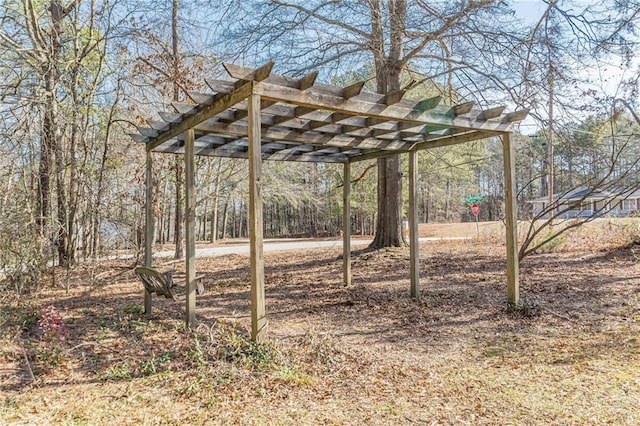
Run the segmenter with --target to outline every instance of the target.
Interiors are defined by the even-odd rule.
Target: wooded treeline
[[[531,108],[531,117],[516,135],[518,185],[521,217],[526,218],[530,209],[525,200],[546,195],[552,182],[558,192],[605,177],[636,185],[639,153],[638,126],[626,107],[635,108],[638,88],[638,39],[634,32],[640,5],[636,2],[605,1],[586,6],[580,2],[548,0],[535,17],[514,14],[515,2],[492,1],[431,3],[396,0],[283,2],[258,0],[214,2],[87,0],[0,0],[0,163],[0,231],[0,271],[18,287],[35,283],[46,264],[70,265],[84,257],[96,257],[109,250],[140,248],[144,215],[144,147],[135,144],[127,134],[161,110],[171,110],[171,101],[189,102],[187,90],[202,90],[205,78],[221,73],[220,60],[231,60],[252,66],[275,59],[277,72],[292,75],[317,68],[323,81],[342,85],[365,78],[371,91],[406,89],[416,97],[439,93],[448,104],[474,99],[480,106],[504,103],[519,108]],[[432,150],[419,153],[419,202],[421,222],[472,220],[464,197],[483,194],[480,220],[500,220],[503,194],[500,143],[489,141]],[[334,236],[341,230],[341,168],[330,164],[265,163],[265,236]],[[247,236],[247,167],[243,160],[198,158],[196,172],[198,240],[206,241]],[[156,243],[181,245],[176,225],[181,223],[181,156],[155,155],[154,208]],[[382,163],[366,162],[352,166],[352,224],[354,232],[373,235],[380,206],[376,199]],[[402,157],[385,169],[392,174],[407,170]]]

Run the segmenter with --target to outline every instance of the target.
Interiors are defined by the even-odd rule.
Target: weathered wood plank
[[[345,162],[343,170],[343,281],[345,286],[351,286],[351,261],[350,257],[351,251],[350,243],[351,233],[351,215],[350,211],[351,187],[350,162]]]
[[[149,127],[145,127],[139,126],[137,128],[140,134],[145,137],[152,138],[157,137],[159,133],[158,131],[153,129]]]
[[[177,112],[178,113],[182,115],[182,119],[186,115],[192,115],[196,113],[197,111],[198,106],[196,105],[184,103],[177,102],[173,102],[171,105]]]
[[[477,120],[487,120],[494,119],[500,117],[505,109],[505,107],[503,106],[498,106],[500,107],[496,107],[481,111],[479,115],[477,116]]]
[[[262,198],[261,120],[260,115],[260,96],[254,94],[249,97],[249,109],[248,113],[249,127],[249,216],[250,250],[251,288],[251,316],[252,328],[251,336],[253,340],[260,342],[266,340],[267,324],[265,302],[264,273],[263,244],[263,221]]]
[[[352,84],[343,88],[342,91],[342,96],[346,99],[348,99],[357,96],[361,94],[364,87],[365,83],[364,81],[360,81]]]
[[[230,93],[234,90],[235,86],[233,82],[225,80],[221,80],[215,79],[205,78],[205,82],[210,89],[214,92],[219,93]]]
[[[204,93],[196,91],[187,91],[187,95],[196,103],[202,105],[210,105],[214,102],[215,98],[215,95],[207,93]]]
[[[465,103],[459,104],[452,107],[453,112],[456,116],[460,115],[467,114],[472,111],[473,108],[475,104],[475,102],[467,102]]]
[[[406,93],[406,91],[404,90],[395,90],[385,94],[384,101],[385,105],[392,105],[396,104],[401,101]]]
[[[161,132],[161,131],[165,131],[169,129],[169,125],[170,124],[165,121],[163,121],[147,120],[147,124],[154,130]]]
[[[150,268],[152,267],[153,245],[154,226],[153,209],[153,167],[152,162],[153,158],[152,154],[149,150],[146,154],[146,166],[145,189],[146,193],[145,202],[145,266]],[[151,295],[145,288],[144,293],[144,313],[147,315],[151,315],[152,303]]]
[[[184,217],[186,248],[185,258],[186,262],[186,326],[193,328],[196,322],[196,293],[197,285],[196,281],[195,248],[195,211],[196,205],[195,182],[194,143],[195,137],[193,129],[188,129],[185,133],[185,151],[184,155],[185,167],[185,213]]]
[[[439,124],[453,124],[453,119],[445,115],[448,109],[438,108],[423,112],[401,106],[399,103],[389,106],[383,103],[374,103],[363,101],[361,97],[348,99],[318,93],[314,91],[301,92],[295,89],[272,85],[268,83],[263,82],[256,85],[256,92],[265,98],[276,101],[294,103],[301,106],[314,109],[324,109],[354,116],[363,116],[380,119],[384,121],[412,121],[418,124],[432,122]],[[411,105],[418,105],[417,101]],[[440,114],[437,112],[441,109]]]
[[[263,80],[270,76],[274,63],[273,61],[270,61],[258,68],[254,69],[240,66],[227,62],[223,62],[223,66],[229,75],[233,78],[240,80],[249,81],[253,81],[258,82]]]
[[[529,113],[529,109],[522,109],[524,110],[520,110],[512,112],[506,114],[503,120],[507,122],[518,122],[523,120],[527,117]]]
[[[128,133],[128,134],[135,142],[140,143],[145,143],[149,141],[149,138],[138,133]]]
[[[416,109],[422,112],[434,109],[439,105],[443,97],[439,96],[438,96],[430,98],[419,101],[415,108]]]
[[[271,128],[265,129],[262,133],[262,138],[266,140],[297,142],[305,144],[360,148],[367,149],[399,150],[408,149],[414,144],[393,140],[388,140],[371,137],[364,138],[355,136],[336,134],[315,134],[299,132],[292,130]],[[229,124],[207,121],[197,126],[195,130],[207,133],[225,134],[243,137],[248,135],[248,127],[240,123]]]
[[[459,135],[451,136],[445,136],[422,142],[410,143],[406,143],[410,148],[403,150],[399,150],[395,153],[408,151],[410,149],[420,150],[429,149],[453,145],[482,139],[498,135],[498,133],[491,131],[470,131]],[[394,152],[388,151],[374,151],[376,152],[367,153],[349,158],[351,162],[355,162],[367,160],[387,157],[394,154]]]
[[[299,154],[293,153],[288,155],[278,156],[274,156],[280,152],[271,153],[264,152],[260,155],[263,160],[278,161],[313,162],[314,163],[345,163],[351,155],[344,154],[340,156],[335,154],[329,155],[317,155]],[[208,148],[197,150],[197,155],[230,158],[249,159],[248,151],[240,151],[224,150]],[[180,154],[182,150],[173,150],[167,148],[152,151],[170,154]]]
[[[183,120],[182,119],[182,115],[183,114],[164,111],[161,111],[158,113],[162,120],[169,123],[178,123]]]
[[[519,299],[519,267],[517,237],[517,210],[515,174],[515,153],[511,133],[503,133],[502,138],[504,167],[505,215],[507,256],[507,294],[509,305],[517,306]]]
[[[420,297],[419,256],[419,243],[417,194],[417,151],[411,150],[409,153],[409,210],[408,214],[409,226],[410,264],[410,293],[411,297],[416,298]]]
[[[152,150],[164,142],[173,138],[187,130],[225,110],[231,107],[237,103],[245,99],[251,94],[253,86],[252,81],[244,84],[237,89],[230,93],[215,95],[215,101],[210,105],[200,107],[192,114],[184,117],[183,121],[179,123],[171,125],[169,130],[155,137],[147,143],[146,150]]]
[[[298,80],[298,89],[302,91],[306,90],[314,85],[318,75],[318,71],[314,71]]]

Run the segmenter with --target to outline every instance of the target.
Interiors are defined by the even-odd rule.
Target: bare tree
[[[488,87],[496,87],[500,77],[496,63],[484,67],[486,57],[504,55],[514,43],[518,32],[510,31],[510,25],[515,22],[502,2],[483,0],[470,2],[434,3],[422,1],[408,2],[404,0],[374,0],[351,2],[315,0],[304,3],[275,0],[252,2],[251,9],[244,3],[228,2],[226,12],[218,23],[230,50],[228,54],[236,58],[254,55],[260,59],[267,57],[276,59],[281,67],[290,67],[301,73],[313,68],[333,69],[360,68],[373,63],[377,92],[402,96],[407,87],[402,87],[401,71],[418,67],[422,73],[443,82],[447,94],[451,95],[454,84],[467,87],[469,92],[477,92]],[[401,228],[402,214],[402,175],[399,156],[394,156],[378,160],[378,212],[375,238],[372,247],[397,246],[404,244]],[[246,19],[233,19],[245,15]]]

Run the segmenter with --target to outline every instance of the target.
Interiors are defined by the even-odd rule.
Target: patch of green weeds
[[[148,359],[143,362],[140,369],[140,376],[149,376],[154,375],[161,371],[165,370],[165,365],[171,361],[172,357],[171,353],[166,352],[157,357],[156,358],[155,354]]]
[[[39,319],[39,315],[38,312],[34,311],[30,311],[25,314],[22,321],[22,329],[26,331],[32,330],[36,325]]]
[[[162,325],[151,320],[139,319],[133,319],[128,321],[124,320],[123,323],[128,330],[133,334],[137,336],[141,336],[148,333],[162,332],[166,330],[164,328]]]
[[[382,413],[387,415],[398,416],[399,414],[396,408],[391,404],[382,404],[384,405],[380,405],[376,406],[376,410],[382,412]]]
[[[184,355],[189,360],[196,366],[204,366],[208,363],[202,347],[201,340],[198,334],[195,334],[194,339],[194,343],[193,347],[187,350]]]
[[[126,362],[118,366],[111,367],[106,373],[107,378],[113,379],[117,379],[132,380],[133,377],[130,368],[129,364]]]
[[[44,346],[37,354],[37,359],[39,363],[45,371],[49,371],[54,369],[59,366],[62,362],[62,351],[59,347],[54,347]]]
[[[132,304],[125,306],[123,309],[125,313],[131,314],[135,314],[139,315],[143,314],[144,310],[142,305],[138,304]]]
[[[184,396],[188,396],[193,395],[200,391],[203,378],[200,376],[194,379],[189,380],[182,386],[177,389],[178,394]]]
[[[305,374],[299,369],[295,367],[281,366],[276,375],[276,377],[284,382],[291,384],[304,386],[305,385],[309,385],[314,382],[314,378],[310,376]]]
[[[14,396],[7,396],[4,401],[3,407],[11,409],[16,409],[18,408],[18,404]]]
[[[112,330],[108,327],[100,326],[98,335],[96,338],[96,343],[100,343],[106,339],[112,332]]]

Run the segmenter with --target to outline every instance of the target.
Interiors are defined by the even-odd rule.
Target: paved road
[[[265,252],[323,248],[342,248],[342,240],[328,241],[315,241],[311,240],[301,241],[273,240],[265,240],[263,248]],[[249,254],[250,249],[248,242],[243,244],[215,247],[202,248],[196,249],[196,257],[208,257],[232,254]],[[366,239],[353,239],[351,242],[351,247],[365,246],[371,243],[372,240]],[[428,237],[424,238],[419,238],[420,242],[447,240],[467,239],[466,237],[452,238],[439,238]],[[154,253],[154,257],[161,258],[173,257],[175,251],[162,251]]]

